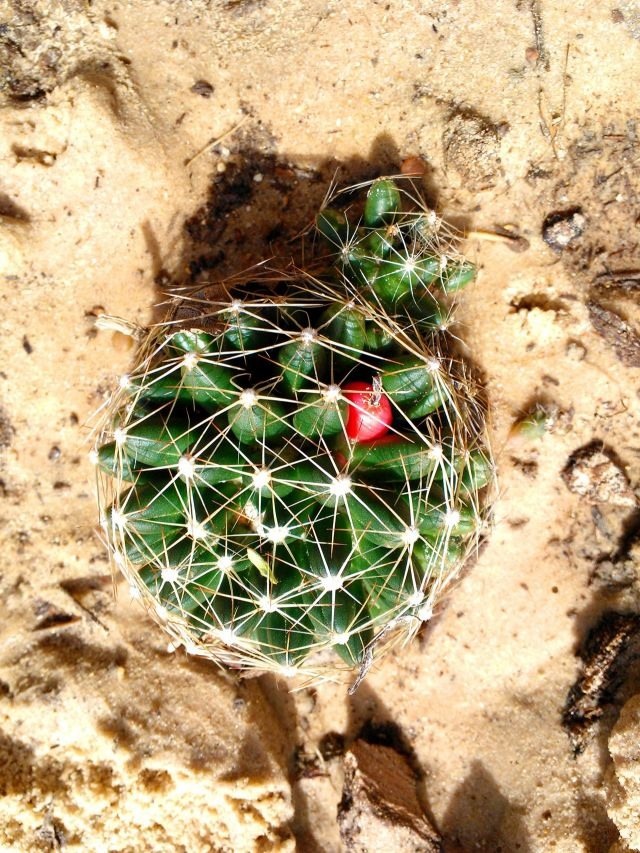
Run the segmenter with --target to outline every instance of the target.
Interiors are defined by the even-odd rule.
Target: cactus
[[[325,207],[316,218],[319,252],[313,273],[282,274],[270,293],[257,279],[235,287],[227,299],[206,302],[199,317],[186,325],[176,321],[152,330],[141,347],[133,370],[121,380],[95,448],[104,532],[114,564],[169,632],[190,651],[230,666],[320,677],[346,665],[366,671],[374,655],[391,645],[390,638],[414,634],[478,541],[488,512],[485,494],[494,472],[485,437],[483,411],[463,366],[449,353],[450,296],[474,277],[474,266],[440,245],[441,222],[388,178],[370,184],[361,213]]]

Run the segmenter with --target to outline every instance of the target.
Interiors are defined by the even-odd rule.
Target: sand
[[[0,762],[0,843],[3,850],[188,851],[347,851],[350,843],[337,817],[349,747],[358,735],[409,752],[420,802],[447,851],[640,851],[638,720],[638,489],[640,482],[640,335],[638,237],[640,5],[538,0],[508,3],[328,0],[192,0],[179,3],[147,0],[9,0],[0,10],[1,527]],[[158,305],[177,284],[215,281],[275,253],[286,256],[334,180],[344,184],[396,171],[406,156],[426,161],[426,198],[460,229],[512,235],[498,242],[471,235],[463,247],[481,271],[460,302],[458,333],[485,378],[500,485],[491,538],[419,638],[378,664],[353,696],[347,696],[348,679],[291,693],[270,675],[244,682],[169,645],[120,584],[114,598],[107,559],[98,537],[92,468],[87,457],[95,415],[132,356],[129,337],[94,327],[101,312],[144,324],[163,316]],[[514,422],[537,403],[553,415],[548,431],[536,439],[513,432]]]

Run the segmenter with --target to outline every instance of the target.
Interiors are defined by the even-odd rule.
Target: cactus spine
[[[317,259],[315,274],[282,275],[283,294],[255,296],[259,281],[236,287],[227,299],[204,304],[200,317],[188,326],[170,323],[147,336],[130,374],[122,379],[95,449],[104,531],[113,560],[151,611],[188,650],[231,666],[321,676],[341,665],[365,669],[391,638],[415,633],[477,542],[487,513],[485,494],[494,472],[485,439],[483,411],[463,366],[450,355],[447,330],[452,295],[474,277],[474,266],[440,244],[440,220],[415,202],[389,178],[370,184],[359,218],[328,206],[317,216],[316,227],[327,253]]]

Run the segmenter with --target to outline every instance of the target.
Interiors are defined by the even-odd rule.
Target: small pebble
[[[203,80],[198,80],[190,89],[191,92],[205,98],[209,98],[213,95],[214,91],[214,87],[207,81]]]
[[[570,491],[583,497],[591,504],[610,504],[621,507],[637,508],[640,501],[632,488],[625,471],[610,451],[605,452],[601,442],[595,441],[590,444],[576,450],[570,457],[561,475],[567,487]]]
[[[587,224],[586,218],[578,208],[569,210],[554,212],[548,215],[544,221],[542,229],[542,236],[545,242],[556,252],[561,252],[571,243],[580,237],[583,233]]]

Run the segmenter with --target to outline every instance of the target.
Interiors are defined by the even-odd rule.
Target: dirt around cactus
[[[336,816],[359,744],[373,728],[394,734],[383,746],[405,755],[422,811],[414,823],[432,827],[445,851],[619,851],[639,849],[633,819],[640,765],[632,736],[640,679],[633,637],[640,607],[638,571],[640,456],[637,126],[638,4],[515,3],[491,8],[472,2],[226,2],[11,0],[0,10],[0,274],[2,282],[0,496],[4,557],[0,578],[3,618],[0,670],[0,847],[9,850],[209,851],[348,850]],[[93,471],[86,457],[95,413],[130,362],[132,338],[95,325],[102,312],[142,324],[161,318],[167,291],[186,283],[204,288],[259,261],[300,256],[296,236],[308,226],[332,183],[353,183],[398,170],[407,157],[422,158],[425,197],[469,236],[463,248],[479,266],[478,280],[462,296],[457,333],[485,380],[501,484],[491,539],[416,642],[389,655],[349,697],[347,680],[289,692],[270,676],[245,681],[172,649],[120,584],[115,600],[105,552],[96,535]],[[565,477],[583,447],[602,451],[608,479],[623,484],[625,501],[608,499],[611,490]],[[537,437],[515,427],[538,407],[554,414]],[[579,750],[566,716],[572,708],[579,716]],[[582,466],[592,479],[599,465]]]

